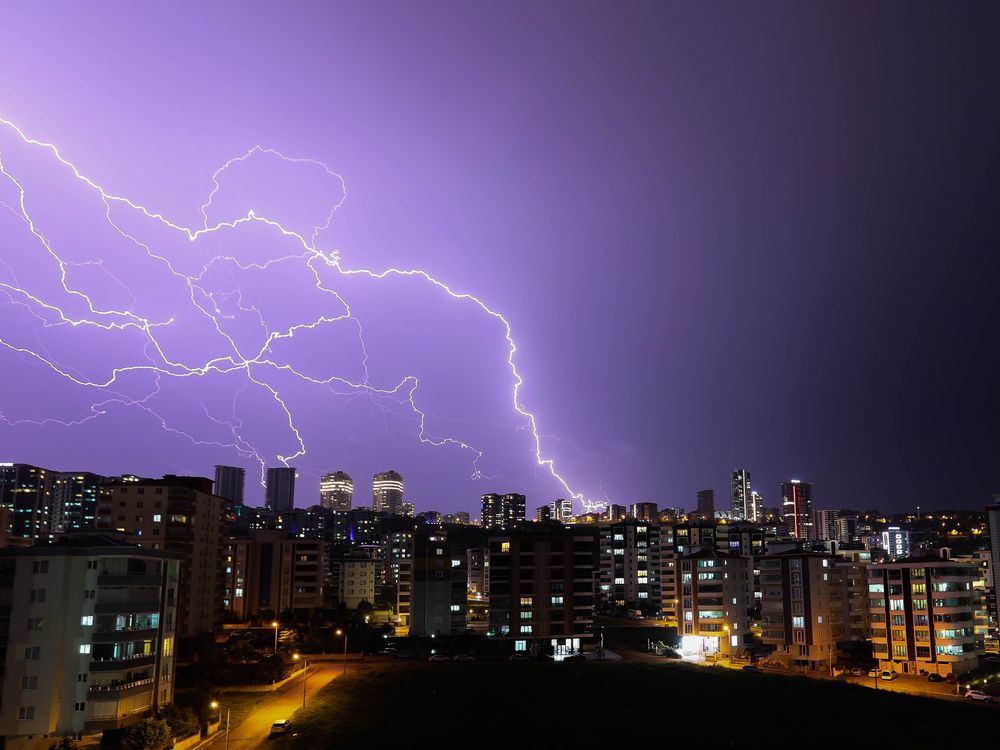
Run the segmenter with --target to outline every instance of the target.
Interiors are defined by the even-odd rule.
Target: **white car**
[[[442,654],[432,654],[428,659],[429,662],[448,662],[452,660],[449,656]]]
[[[989,695],[980,690],[970,690],[965,693],[965,697],[967,700],[980,701],[984,701],[988,702],[992,700]]]
[[[880,675],[881,679],[886,681],[890,681],[894,680],[898,678],[898,673],[894,671],[883,670]]]
[[[470,655],[466,654],[457,654],[453,660],[457,662],[470,662],[474,661],[474,657]]]
[[[270,735],[284,734],[290,731],[291,725],[291,721],[288,719],[280,719],[273,722],[270,731]]]

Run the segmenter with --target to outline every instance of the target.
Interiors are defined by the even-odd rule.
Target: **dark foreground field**
[[[352,746],[385,747],[424,739],[445,746],[477,747],[507,745],[538,747],[537,742],[580,743],[579,747],[626,747],[635,742],[694,740],[706,748],[779,746],[814,747],[974,747],[996,734],[1000,710],[989,707],[875,691],[868,688],[810,679],[673,664],[573,663],[401,663],[397,661],[364,666],[333,682],[294,717],[295,734],[273,740],[275,750],[315,749]]]

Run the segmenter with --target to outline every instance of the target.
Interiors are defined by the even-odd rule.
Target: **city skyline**
[[[702,8],[666,6],[622,16],[610,8],[563,14],[526,7],[503,9],[496,24],[471,8],[397,9],[391,32],[355,8],[302,10],[290,25],[263,8],[237,35],[221,7],[200,15],[123,12],[114,31],[95,24],[88,8],[66,8],[56,21],[32,9],[12,9],[9,22],[21,31],[0,53],[4,69],[31,71],[0,82],[0,199],[10,208],[0,219],[6,255],[0,313],[6,383],[0,406],[0,440],[12,461],[112,472],[205,474],[204,464],[246,467],[248,503],[256,503],[263,469],[289,459],[312,494],[330,456],[359,476],[406,465],[408,494],[450,510],[474,508],[474,498],[499,487],[545,501],[575,493],[587,500],[689,504],[697,491],[711,486],[724,506],[727,470],[747,466],[766,500],[792,475],[809,479],[820,507],[977,507],[1000,488],[995,307],[988,303],[998,261],[987,189],[1000,155],[998,98],[966,93],[989,89],[998,66],[981,18],[917,3],[904,27],[883,7],[861,22],[848,7],[824,10],[789,4],[767,25],[753,8],[734,7],[720,18]],[[315,241],[316,261],[276,262],[303,247],[261,225],[188,239],[114,202],[120,236],[105,222],[104,207],[48,149],[24,142],[12,128],[47,144],[110,194],[127,197],[179,227],[196,228],[255,212]],[[198,55],[164,66],[167,40],[181,37],[217,59],[207,88]],[[423,277],[373,278],[390,268],[417,269],[502,316],[511,328],[467,298],[456,299]],[[154,348],[135,331],[137,318],[147,321],[172,365],[145,372]],[[319,70],[337,91],[308,119],[294,103],[313,99]],[[344,310],[320,288],[346,295],[358,323],[308,325]],[[261,328],[284,336],[244,368],[237,360],[261,343]],[[68,286],[89,292],[96,313],[63,288],[53,254],[62,259]],[[206,378],[181,373],[208,360],[227,364]],[[469,33],[454,35],[436,21],[453,15]],[[296,50],[266,61],[250,50]],[[95,41],[120,54],[91,56]],[[33,218],[50,254],[18,208]],[[265,79],[269,86],[227,85]]]

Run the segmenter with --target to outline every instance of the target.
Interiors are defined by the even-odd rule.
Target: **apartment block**
[[[882,668],[904,673],[964,674],[978,665],[975,640],[975,604],[973,600],[973,587],[980,574],[976,565],[934,558],[905,558],[899,560],[870,565],[868,579],[871,631],[874,653]]]
[[[226,530],[229,519],[229,502],[212,493],[212,479],[167,475],[157,480],[147,479],[106,485],[99,499],[97,525],[100,530],[116,530],[124,534],[127,542],[147,548],[175,552],[181,555],[177,636],[183,638],[211,632],[221,625],[225,587]]]
[[[325,545],[321,540],[290,538],[281,530],[252,531],[247,538],[233,538],[229,540],[226,561],[226,576],[225,603],[226,609],[241,620],[256,616],[268,610],[276,615],[289,611],[297,615],[310,615],[323,606],[324,579],[327,569]]]
[[[648,615],[658,615],[662,608],[662,563],[660,549],[660,525],[632,518],[617,523],[600,525],[600,536],[599,596],[602,603],[606,606],[628,610],[639,610]]]
[[[679,632],[682,640],[681,652],[688,656],[734,655],[742,651],[742,646],[749,631],[749,611],[753,605],[752,578],[752,562],[747,558],[734,553],[720,553],[710,549],[701,549],[679,556],[680,574]]]
[[[0,731],[8,748],[48,748],[58,736],[125,727],[173,701],[174,654],[181,561],[178,554],[136,547],[115,536],[92,533],[66,539],[51,545],[0,550],[0,681],[2,688]]]
[[[554,524],[540,524],[489,538],[490,636],[509,642],[513,651],[551,654],[560,657],[580,652],[584,643],[592,638],[594,587],[598,539],[596,530],[578,527],[567,528]]]
[[[411,598],[410,635],[458,635],[465,632],[467,620],[468,552],[464,544],[450,539],[447,531],[440,529],[418,529],[413,536],[413,552],[410,594]]]

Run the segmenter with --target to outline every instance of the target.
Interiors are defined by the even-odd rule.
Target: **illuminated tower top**
[[[401,515],[403,511],[403,492],[404,488],[403,477],[393,469],[385,472],[375,474],[373,478],[373,509],[378,512],[385,512],[395,515]]]
[[[322,476],[320,482],[320,503],[322,507],[345,512],[351,510],[353,493],[353,481],[351,477],[341,470],[332,473],[328,473]]]
[[[752,512],[750,500],[751,486],[751,480],[750,471],[743,469],[734,469],[731,475],[731,519],[736,520],[747,520],[751,519]]]

